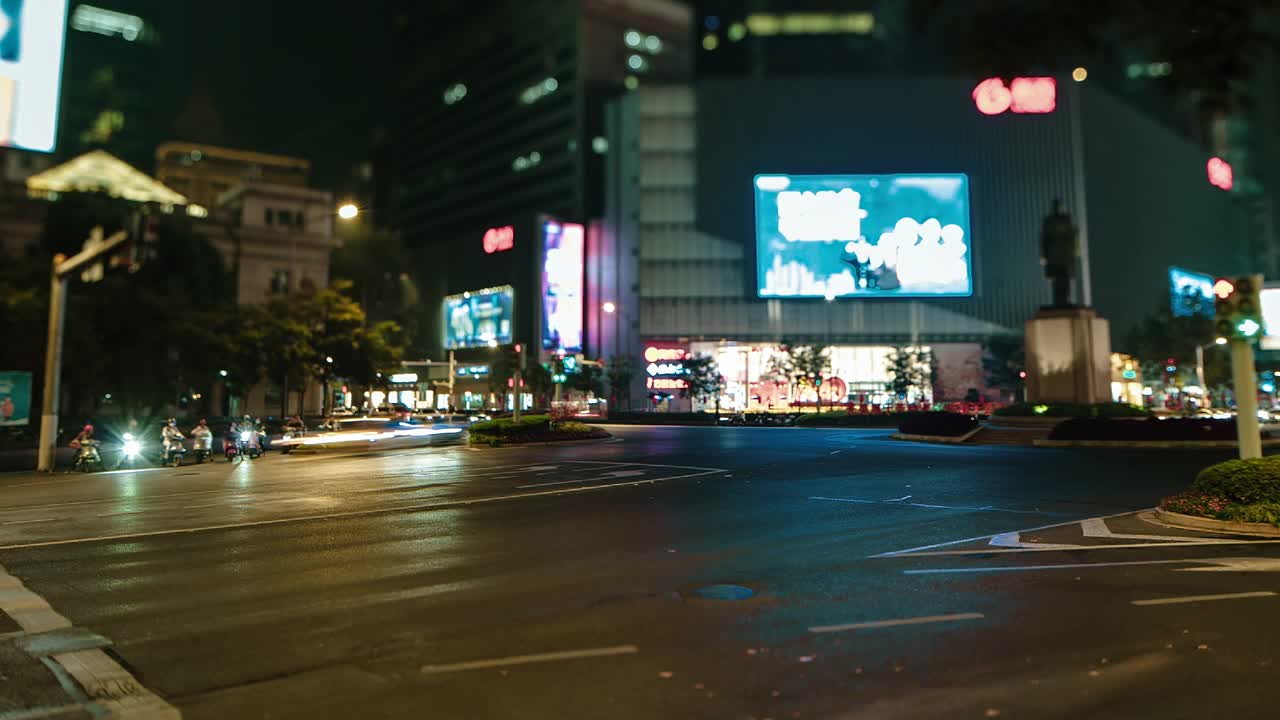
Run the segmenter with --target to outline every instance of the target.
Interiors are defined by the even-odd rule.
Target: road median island
[[[476,423],[470,427],[469,442],[472,446],[495,447],[516,444],[531,444],[583,440],[606,439],[612,437],[610,433],[599,427],[575,421],[553,422],[549,415],[530,415],[519,419],[503,418]]]
[[[1163,499],[1156,511],[1157,520],[1171,525],[1223,532],[1280,537],[1280,456],[1230,460],[1207,467],[1199,472],[1188,491]]]

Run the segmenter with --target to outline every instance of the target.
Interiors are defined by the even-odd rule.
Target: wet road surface
[[[616,428],[613,442],[488,450],[448,447],[358,456],[275,456],[253,462],[86,476],[0,476],[0,564],[76,625],[111,638],[114,656],[149,689],[192,718],[263,717],[621,718],[1264,717],[1269,704],[1255,690],[1280,676],[1280,544],[1170,532],[1131,514],[1184,487],[1196,470],[1225,453],[1082,451],[907,444],[888,440],[886,431],[743,428]]]

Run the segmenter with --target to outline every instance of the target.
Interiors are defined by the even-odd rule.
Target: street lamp
[[[607,314],[612,314],[618,309],[615,303],[611,301],[605,301],[602,305],[602,310]]]
[[[1227,344],[1228,340],[1224,337],[1216,337],[1214,342],[1202,345],[1197,344],[1195,351],[1197,381],[1202,391],[1202,398],[1207,397],[1207,389],[1205,381],[1204,362],[1204,349],[1216,346],[1223,346]]]
[[[224,378],[228,376],[228,371],[226,370],[219,370],[218,372],[220,376]]]
[[[337,213],[338,217],[343,220],[352,220],[358,217],[360,210],[357,206],[351,203],[345,203],[338,208]]]

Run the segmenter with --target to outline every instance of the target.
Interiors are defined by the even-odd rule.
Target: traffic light
[[[1215,297],[1215,327],[1219,337],[1247,341],[1257,338],[1263,330],[1260,297],[1263,280],[1261,275],[1247,275],[1234,278],[1219,278],[1214,284],[1213,289]]]

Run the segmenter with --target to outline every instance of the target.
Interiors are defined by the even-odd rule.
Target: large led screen
[[[59,90],[67,11],[67,0],[8,0],[0,3],[0,146],[47,152],[54,150],[59,101]]]
[[[543,223],[544,255],[542,290],[543,296],[542,331],[543,349],[576,353],[582,349],[583,323],[584,266],[585,234],[582,224],[563,223],[548,220]]]
[[[514,291],[510,285],[491,288],[449,296],[444,299],[445,327],[444,346],[449,349],[504,345],[512,342],[513,299]]]
[[[1210,317],[1214,316],[1215,310],[1213,288],[1214,280],[1212,276],[1175,267],[1170,267],[1169,273],[1171,312],[1174,317],[1189,317],[1199,315]]]
[[[964,174],[934,174],[926,175],[759,175],[755,177],[757,284],[759,297],[873,297],[968,296],[972,294],[968,180]]]

